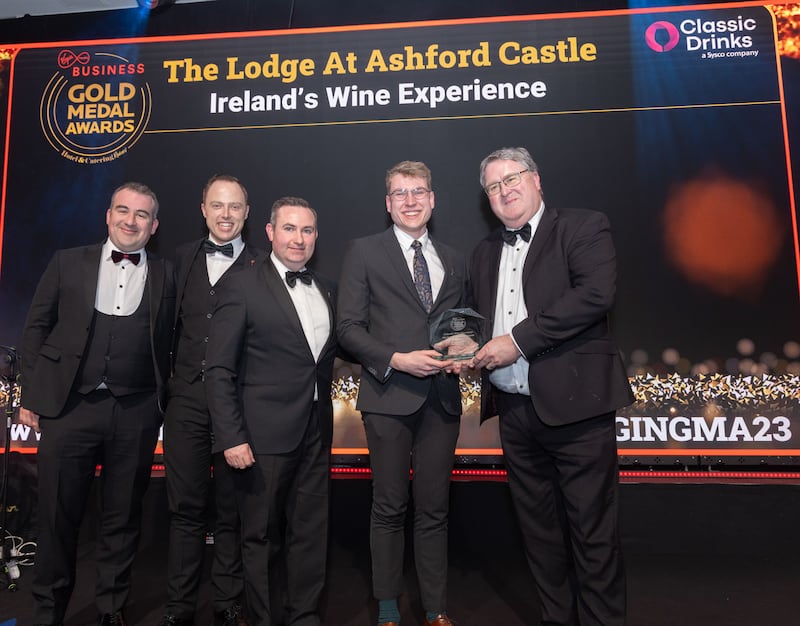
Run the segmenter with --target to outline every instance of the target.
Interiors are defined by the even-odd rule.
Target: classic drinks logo
[[[40,118],[42,131],[50,144],[66,159],[83,164],[94,164],[112,161],[126,153],[138,140],[146,128],[152,111],[152,98],[149,84],[141,79],[145,69],[143,63],[137,63],[115,53],[79,51],[65,49],[58,52],[57,59],[58,68],[46,86],[40,102]]]
[[[754,47],[753,36],[758,27],[757,19],[738,15],[732,18],[712,20],[700,18],[684,19],[678,22],[659,20],[651,23],[646,29],[644,35],[645,42],[650,49],[659,53],[667,53],[677,48],[697,54],[703,59],[714,59],[738,57],[757,57],[760,51]]]

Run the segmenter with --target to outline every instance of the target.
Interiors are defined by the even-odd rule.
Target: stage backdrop
[[[791,162],[798,88],[797,35],[790,6],[715,6],[177,37],[14,45],[0,50],[4,141],[0,265],[0,344],[16,346],[37,280],[55,249],[100,241],[105,235],[104,215],[112,190],[124,180],[140,180],[156,190],[162,205],[154,251],[168,258],[178,244],[202,235],[201,188],[214,172],[236,174],[249,189],[251,210],[245,237],[253,244],[266,246],[264,227],[272,201],[282,195],[302,195],[318,210],[320,235],[313,268],[336,278],[346,240],[386,228],[384,172],[402,159],[424,160],[432,169],[436,206],[431,227],[436,236],[468,253],[496,224],[478,182],[478,164],[487,153],[502,146],[526,145],[539,165],[547,205],[589,207],[605,212],[611,221],[618,254],[618,292],[612,325],[628,366],[637,403],[618,412],[618,438],[622,463],[794,462],[800,455],[797,233]],[[354,407],[360,373],[357,365],[340,363],[335,384],[337,461],[363,463],[366,453],[360,418]],[[495,419],[479,427],[477,409],[480,387],[473,376],[462,380],[464,413],[458,454],[465,463],[495,463],[501,454]],[[37,437],[25,427],[12,428],[14,448],[34,451]]]

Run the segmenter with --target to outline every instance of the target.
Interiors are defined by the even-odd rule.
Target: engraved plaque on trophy
[[[432,347],[441,353],[443,360],[467,360],[472,358],[484,342],[484,324],[485,318],[470,308],[461,308],[446,310],[430,327],[430,338]]]

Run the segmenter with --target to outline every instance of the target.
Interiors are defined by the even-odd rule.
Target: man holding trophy
[[[363,365],[357,407],[362,413],[370,455],[373,489],[370,534],[374,594],[379,603],[377,623],[381,626],[396,626],[400,621],[398,601],[403,585],[404,528],[409,497],[409,468],[413,469],[414,523],[414,551],[425,625],[451,626],[446,607],[449,486],[462,409],[458,375],[447,373],[454,363],[452,352],[466,351],[455,346],[449,357],[432,348],[431,343],[456,344],[436,330],[442,315],[465,304],[467,277],[465,258],[458,251],[431,238],[427,227],[435,204],[429,168],[422,162],[402,161],[386,173],[386,208],[394,224],[384,232],[352,241],[346,251],[339,284],[338,325],[339,344]]]

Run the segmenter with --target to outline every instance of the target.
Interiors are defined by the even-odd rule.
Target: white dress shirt
[[[211,254],[206,253],[206,262],[208,275],[211,286],[214,286],[235,261],[244,249],[245,245],[240,234],[240,236],[230,242],[233,246],[233,256],[229,257],[218,251]],[[218,245],[225,245],[219,242],[209,233],[208,239]]]
[[[524,264],[545,208],[543,201],[540,208],[529,222],[531,226],[531,238],[527,243],[519,236],[513,246],[505,243],[501,252],[493,333],[493,337],[509,334],[519,350],[519,346],[513,335],[512,328],[529,316],[524,299],[522,276]],[[514,363],[494,370],[490,373],[490,380],[499,389],[508,393],[530,395],[528,378],[529,370],[529,362],[522,354]]]
[[[116,249],[108,238],[102,248],[99,268],[95,301],[95,309],[101,313],[108,315],[123,316],[131,316],[140,305],[147,277],[148,268],[146,251],[141,249],[134,252],[141,254],[139,263],[135,265],[128,259],[123,259],[118,263],[114,263],[111,257],[112,251]]]
[[[308,285],[298,279],[294,287],[289,287],[285,279],[286,272],[290,270],[272,252],[270,257],[283,282],[284,286],[287,290],[296,310],[307,341],[316,362],[328,340],[331,330],[329,308],[315,281]],[[314,400],[318,400],[318,390],[315,383]]]

